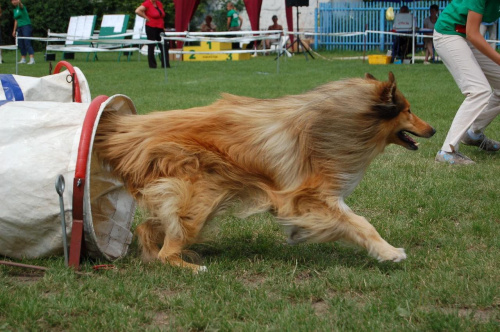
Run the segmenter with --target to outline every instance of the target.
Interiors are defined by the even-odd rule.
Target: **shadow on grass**
[[[405,263],[379,262],[368,255],[366,251],[357,247],[336,243],[288,245],[279,227],[272,230],[261,229],[256,231],[249,229],[242,229],[238,232],[234,232],[191,246],[186,249],[194,254],[183,258],[189,261],[199,265],[222,264],[230,269],[239,267],[243,264],[260,261],[267,265],[275,267],[280,266],[287,267],[299,264],[304,268],[319,270],[341,267],[369,270],[377,269],[384,273],[392,271],[402,270]],[[126,260],[140,260],[140,250],[136,236],[129,249]]]
[[[334,267],[350,267],[360,269],[379,269],[382,273],[402,269],[401,264],[388,262],[380,263],[367,255],[366,251],[356,248],[333,243],[289,245],[282,240],[274,236],[264,235],[257,235],[255,239],[242,235],[237,235],[215,242],[193,245],[190,249],[197,253],[206,264],[210,265],[210,262],[230,262],[237,266],[242,262],[255,261],[265,261],[267,265],[277,266],[281,265],[292,266],[300,263],[301,267],[318,270],[323,270]]]

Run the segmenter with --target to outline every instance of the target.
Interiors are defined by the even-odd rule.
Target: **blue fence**
[[[363,32],[367,30],[383,31],[384,32],[391,31],[392,27],[392,21],[387,21],[385,17],[386,10],[390,7],[394,7],[394,12],[398,13],[401,4],[389,1],[368,3],[362,2],[352,2],[320,3],[320,7],[315,10],[315,16],[319,20],[315,26],[315,32],[319,34],[315,36],[314,45],[315,49],[322,48],[329,50],[363,50],[365,42],[365,36],[361,35],[355,36],[326,36],[320,34],[331,33],[342,33]],[[415,17],[417,27],[423,27],[423,22],[425,17],[429,16],[429,8],[431,4],[437,4],[442,11],[450,1],[415,1],[407,3],[411,12]],[[366,37],[366,50],[378,49],[383,51],[392,47],[393,39],[392,35],[376,34],[369,33]],[[420,37],[417,40],[417,44],[423,43]]]

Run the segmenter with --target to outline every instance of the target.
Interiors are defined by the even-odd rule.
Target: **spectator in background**
[[[283,31],[283,27],[282,26],[278,24],[278,17],[275,15],[272,16],[273,25],[268,26],[268,30],[279,30]],[[271,40],[273,39],[265,39],[266,49],[269,49],[271,44],[271,43],[275,43],[279,42],[279,39]],[[283,32],[281,32],[281,37],[283,34]]]
[[[13,37],[16,38],[16,32],[18,37],[32,37],[32,27],[29,15],[26,8],[22,3],[21,0],[11,0],[11,2],[14,7],[13,14],[14,20],[14,28],[12,34]],[[30,58],[29,65],[35,64],[34,55],[34,50],[30,39],[19,39],[18,42],[20,48],[21,54],[21,60],[18,62],[21,64],[26,64],[26,55],[29,54]]]
[[[240,31],[242,26],[243,20],[239,15],[239,14],[234,5],[232,2],[228,2],[227,5],[227,11],[228,9],[227,18],[227,30],[230,31]],[[232,45],[232,49],[240,49],[240,47],[239,42],[233,42]]]
[[[228,9],[227,18],[227,30],[230,31],[240,31],[242,26],[243,20],[239,15],[239,14],[234,5],[232,2],[228,2],[227,5],[227,11]]]
[[[395,51],[395,56],[403,60],[408,57],[408,54],[412,53],[412,38],[407,36],[396,36],[394,40],[397,46],[396,50]],[[410,14],[410,10],[409,10],[408,6],[404,5],[400,7],[399,13],[402,14]],[[397,13],[396,16],[395,21],[397,18]],[[406,34],[409,31],[405,31]],[[414,24],[414,22],[411,23]]]
[[[434,4],[430,6],[430,16],[424,19],[423,28],[428,29],[434,30],[434,26],[437,20],[437,15],[439,11],[439,6]],[[429,55],[433,60],[434,56],[434,52],[433,39],[431,38],[424,38],[425,53],[425,57],[424,64],[426,65],[430,64],[428,60],[429,60]],[[425,33],[425,35],[433,36],[433,32],[429,33]]]
[[[165,31],[165,25],[164,21],[165,17],[165,13],[161,2],[157,0],[146,0],[134,11],[137,15],[142,17],[146,20],[145,29],[148,40],[157,41],[161,41],[161,33]],[[160,44],[160,58],[162,68],[165,67],[170,68],[168,48],[169,49],[168,41],[165,41],[164,46],[166,55],[163,52],[163,48]],[[148,60],[149,68],[157,68],[157,63],[155,57],[155,50],[156,44],[148,44]]]
[[[480,32],[483,37],[486,37],[486,33],[488,33],[488,40],[497,40],[498,23],[498,19],[497,21],[490,23],[482,22],[481,26],[480,27]],[[496,43],[491,41],[490,45],[495,49],[496,49]]]
[[[216,30],[216,28],[215,24],[212,23],[212,16],[208,15],[207,15],[204,22],[201,26],[201,31],[204,32],[215,32]]]

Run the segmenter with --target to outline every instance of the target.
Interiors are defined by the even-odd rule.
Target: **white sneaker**
[[[423,64],[426,65],[430,65],[430,62],[428,61],[424,61]]]
[[[20,64],[26,64],[26,59],[22,58],[24,59],[22,59],[17,63]]]
[[[28,63],[28,65],[36,64],[35,63],[35,61],[32,57]]]
[[[474,164],[476,163],[466,156],[461,154],[458,152],[448,152],[440,150],[439,150],[435,158],[436,163],[437,162],[446,163],[452,165],[469,165]]]

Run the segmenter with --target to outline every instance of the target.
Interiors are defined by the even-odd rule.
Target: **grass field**
[[[500,331],[500,155],[464,146],[460,150],[478,163],[474,166],[454,167],[434,163],[434,156],[440,147],[455,113],[463,98],[443,64],[423,65],[369,65],[359,60],[340,61],[332,58],[340,54],[329,53],[307,62],[301,54],[280,61],[278,74],[274,57],[260,57],[241,62],[173,63],[165,83],[164,71],[147,69],[147,59],[116,62],[117,55],[99,55],[99,62],[86,62],[83,54],[70,62],[81,69],[87,77],[93,97],[101,95],[125,94],[131,98],[140,113],[206,105],[216,100],[222,92],[261,98],[271,98],[304,92],[325,82],[350,77],[361,77],[366,71],[381,79],[387,79],[388,71],[393,71],[399,87],[409,100],[413,111],[437,129],[437,134],[429,140],[420,139],[420,150],[413,152],[392,145],[372,163],[360,185],[346,201],[356,213],[367,217],[389,243],[406,249],[408,259],[401,263],[379,263],[361,251],[334,244],[288,246],[279,227],[267,213],[242,220],[227,216],[218,219],[219,231],[210,242],[192,248],[209,271],[195,276],[191,272],[158,264],[142,265],[135,240],[126,258],[115,262],[116,270],[92,272],[94,262],[84,261],[81,275],[65,268],[62,257],[23,261],[49,267],[48,272],[42,273],[0,265],[0,331],[138,331],[142,330],[207,331]],[[37,65],[19,67],[19,75],[43,76],[48,74],[48,64],[37,54]],[[4,52],[5,63],[0,65],[0,73],[15,73],[14,52]],[[496,118],[485,134],[500,140],[500,119]]]

